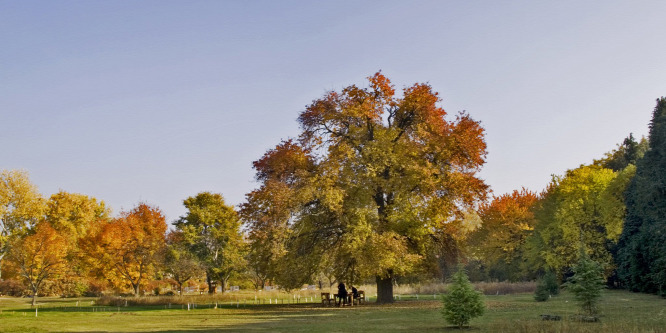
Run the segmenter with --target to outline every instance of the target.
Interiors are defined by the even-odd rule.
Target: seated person
[[[357,288],[356,289],[353,285],[352,288],[352,295],[354,299],[355,299],[359,298],[359,294]]]

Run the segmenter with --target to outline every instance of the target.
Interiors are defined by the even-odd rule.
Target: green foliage
[[[167,236],[167,241],[163,261],[163,268],[169,277],[175,281],[178,285],[179,292],[182,294],[182,285],[193,278],[196,278],[203,274],[203,268],[201,263],[194,253],[190,251],[181,231],[172,231]]]
[[[551,295],[548,291],[547,287],[540,281],[537,285],[537,286],[534,297],[536,301],[541,302],[547,301],[550,297]]]
[[[599,165],[605,168],[611,169],[614,171],[620,171],[626,168],[627,166],[636,164],[638,160],[642,158],[649,147],[648,142],[644,137],[638,143],[631,133],[627,138],[625,138],[622,144],[617,146],[617,148],[607,154],[603,159],[593,161],[595,165]]]
[[[558,295],[560,290],[560,289],[557,277],[554,272],[550,271],[547,271],[544,276],[543,279],[544,284],[546,288],[551,295]]]
[[[616,172],[599,166],[591,165],[567,171],[565,177],[554,177],[547,191],[535,208],[535,217],[538,222],[533,233],[528,240],[528,260],[532,270],[544,269],[562,273],[575,265],[579,258],[578,244],[582,240],[591,257],[604,265],[607,269],[605,275],[610,275],[614,266],[612,251],[621,233],[625,207],[621,196],[633,175],[633,167],[628,167],[622,171]]]
[[[603,276],[603,269],[600,264],[592,260],[584,254],[573,269],[574,274],[566,283],[567,289],[571,291],[574,295],[581,308],[584,313],[591,316],[598,313],[598,302],[601,297],[601,293],[605,286],[605,280]]]
[[[471,319],[483,315],[485,308],[481,292],[475,291],[464,270],[460,267],[458,271],[452,276],[452,283],[446,294],[442,296],[443,307],[442,312],[445,319],[450,323],[456,325],[460,328],[469,324]]]
[[[627,213],[621,238],[618,244],[617,260],[619,264],[618,273],[619,277],[628,288],[634,291],[650,292],[666,295],[666,226],[666,164],[666,98],[662,97],[657,102],[650,125],[649,142],[649,149],[636,165],[636,174],[624,196],[627,207]]]
[[[202,192],[193,197],[186,198],[183,203],[189,211],[175,223],[176,229],[182,232],[183,242],[188,245],[189,250],[194,253],[206,270],[209,287],[209,292],[213,292],[214,281],[220,281],[223,285],[235,273],[244,267],[244,244],[240,230],[240,220],[233,207],[226,204],[222,195],[206,192]]]
[[[537,287],[535,293],[535,300],[540,301],[545,301],[549,299],[553,295],[559,294],[559,286],[556,275],[552,271],[548,271],[538,280]]]

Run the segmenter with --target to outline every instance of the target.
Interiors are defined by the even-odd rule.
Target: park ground
[[[343,307],[323,306],[315,298],[311,302],[304,299],[298,302],[281,301],[277,304],[257,304],[252,301],[219,301],[216,308],[214,302],[192,303],[189,312],[185,304],[157,305],[132,305],[131,301],[125,306],[97,305],[94,298],[65,299],[59,298],[40,298],[37,311],[30,306],[30,298],[0,298],[0,332],[209,332],[230,331],[309,332],[418,332],[422,331],[455,332],[460,331],[446,323],[440,313],[442,305],[437,296],[432,295],[403,295],[394,304],[378,305],[371,302],[355,307]],[[486,312],[484,316],[472,320],[471,327],[465,330],[469,332],[666,332],[666,299],[657,296],[614,290],[606,290],[601,301],[601,323],[578,323],[569,318],[578,313],[573,296],[565,292],[545,302],[535,302],[531,293],[485,296]],[[562,321],[542,321],[539,317],[543,314],[558,315],[562,317]]]

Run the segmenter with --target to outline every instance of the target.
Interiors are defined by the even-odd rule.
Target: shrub
[[[441,296],[444,306],[442,313],[447,322],[456,325],[460,328],[469,324],[471,319],[482,315],[485,307],[483,301],[481,293],[475,291],[466,274],[462,267],[452,276],[452,283],[448,290],[448,294]]]
[[[555,295],[559,294],[559,286],[557,282],[557,278],[553,272],[547,271],[541,279],[539,279],[535,293],[535,301],[547,301],[551,295]]]
[[[23,284],[16,280],[9,279],[7,280],[0,280],[0,295],[4,295],[18,297],[23,295],[25,291]]]
[[[551,294],[548,291],[545,285],[540,281],[535,292],[534,297],[536,301],[541,302],[547,301],[550,297]]]
[[[89,297],[98,297],[102,296],[105,289],[105,284],[102,282],[97,281],[93,280],[89,280],[91,281],[88,281],[88,287],[86,291],[84,292],[84,296]]]

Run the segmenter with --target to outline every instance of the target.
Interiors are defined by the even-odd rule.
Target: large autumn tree
[[[226,204],[221,194],[207,192],[203,192],[184,200],[184,205],[187,209],[187,213],[174,223],[175,227],[180,231],[185,242],[196,256],[205,269],[209,293],[214,293],[218,280],[224,290],[227,280],[234,274],[242,270],[244,266],[244,250],[245,246],[240,229],[240,220],[234,208]]]
[[[68,272],[58,279],[58,285],[62,288],[65,295],[75,293],[76,285],[86,284],[86,274],[89,270],[86,257],[90,254],[81,250],[78,243],[87,237],[88,233],[109,220],[110,210],[103,201],[99,201],[93,197],[81,194],[65,192],[61,190],[50,197],[46,204],[45,218],[56,231],[66,239],[69,245],[67,254]]]
[[[81,242],[84,249],[91,255],[86,258],[98,276],[104,278],[117,287],[131,286],[135,295],[139,295],[141,285],[155,270],[161,259],[165,245],[165,239],[167,227],[164,216],[158,208],[142,203],[128,212],[122,212],[120,217],[101,225],[97,229],[90,232],[90,237]]]
[[[448,120],[446,111],[439,106],[440,98],[428,84],[418,84],[405,88],[399,96],[390,81],[379,72],[369,78],[369,87],[362,88],[352,85],[339,92],[330,92],[310,104],[298,117],[302,131],[298,144],[305,157],[299,157],[314,164],[297,165],[297,172],[272,167],[273,172],[291,172],[298,180],[282,183],[295,192],[297,204],[289,208],[289,236],[285,263],[292,266],[293,274],[302,274],[302,278],[291,281],[294,286],[311,278],[319,270],[321,262],[332,262],[339,280],[354,283],[361,278],[376,277],[379,303],[393,302],[393,282],[396,277],[410,272],[422,266],[434,244],[459,231],[463,215],[486,195],[487,187],[476,174],[484,162],[486,151],[483,127],[465,113],[460,113],[452,120]],[[263,170],[258,169],[258,179],[266,186],[268,182],[260,177]]]
[[[42,220],[45,207],[45,201],[35,186],[30,181],[27,172],[16,170],[2,170],[0,173],[0,280],[2,279],[1,268],[3,258],[9,249],[8,244],[17,237],[21,237],[41,220]]]

